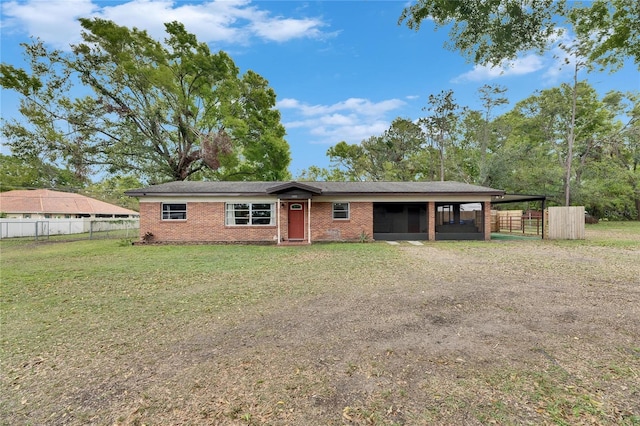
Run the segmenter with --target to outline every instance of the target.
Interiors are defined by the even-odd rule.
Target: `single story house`
[[[92,219],[103,218],[138,218],[140,213],[78,194],[62,192],[44,189],[35,190],[16,190],[0,192],[0,213],[7,218],[14,219],[65,219],[88,218]]]
[[[160,242],[198,242],[227,243],[238,242],[284,244],[329,241],[398,240],[490,239],[491,201],[504,195],[505,191],[457,182],[188,182],[178,181],[127,191],[127,195],[140,198],[140,234],[142,240]]]

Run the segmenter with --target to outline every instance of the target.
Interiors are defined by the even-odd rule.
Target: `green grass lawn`
[[[179,420],[192,424],[299,424],[322,420],[322,424],[444,424],[470,416],[472,422],[506,424],[524,422],[559,424],[583,423],[640,425],[640,387],[629,387],[636,378],[640,384],[640,341],[628,347],[621,344],[597,362],[606,363],[600,385],[576,378],[571,367],[553,362],[549,369],[513,367],[496,369],[466,366],[457,355],[427,358],[411,351],[377,346],[378,341],[358,340],[358,332],[369,325],[351,317],[334,317],[337,330],[352,330],[359,357],[339,367],[342,380],[362,380],[351,387],[367,389],[369,396],[351,401],[338,400],[341,386],[325,364],[338,355],[313,355],[323,347],[292,337],[273,347],[271,339],[259,353],[246,358],[243,340],[269,337],[273,330],[296,330],[291,318],[279,319],[278,312],[299,309],[312,317],[333,309],[350,312],[339,303],[353,303],[360,310],[384,310],[387,295],[393,300],[404,294],[420,294],[422,286],[431,282],[454,282],[472,290],[479,272],[470,273],[459,256],[469,256],[471,266],[493,261],[493,275],[521,276],[533,283],[561,281],[558,277],[592,277],[602,291],[632,279],[635,253],[640,254],[640,222],[588,224],[586,241],[554,241],[436,242],[413,248],[411,256],[404,249],[384,244],[321,244],[297,247],[211,245],[131,245],[115,240],[44,243],[0,240],[1,281],[0,288],[1,363],[0,424],[158,424]],[[440,389],[437,399],[426,381],[411,392],[402,375],[412,366],[428,369],[446,368],[451,377],[451,389]],[[598,386],[622,386],[629,397],[626,412],[617,414],[598,398]],[[532,251],[542,252],[551,247],[557,253],[534,268],[522,263]],[[594,260],[574,266],[591,256],[620,259],[620,264],[591,270]],[[326,331],[327,347],[344,347],[350,340]],[[465,302],[448,302],[452,295],[432,296],[454,311],[464,310]],[[338,409],[330,416],[309,401],[331,401]],[[276,322],[249,332],[242,328],[275,315]],[[214,334],[226,344],[209,347],[205,342]],[[499,315],[512,315],[518,307],[496,308]],[[445,260],[430,266],[431,253]],[[378,387],[370,389],[364,383],[375,378]],[[637,289],[623,303],[630,303],[638,297]],[[262,355],[265,359],[262,369],[253,366]],[[431,322],[445,324],[447,319],[433,316]],[[531,348],[526,354],[547,361]],[[569,337],[557,347],[574,345]],[[197,354],[211,354],[201,360],[192,360]],[[603,271],[610,271],[610,278],[600,280]],[[425,392],[417,399],[412,399],[417,389]],[[507,281],[504,292],[515,292]],[[510,394],[519,400],[510,406]],[[558,254],[570,263],[559,263]]]
[[[335,273],[352,275],[352,268],[366,259],[376,262],[386,262],[391,254],[385,245],[324,245],[316,247],[282,248],[259,246],[121,246],[115,241],[82,241],[71,243],[36,244],[2,247],[2,302],[4,342],[27,348],[33,353],[69,339],[91,339],[91,345],[105,338],[102,334],[114,332],[135,322],[137,328],[161,326],[177,327],[207,312],[224,312],[280,297],[301,297],[312,294],[323,288]],[[300,267],[302,263],[304,273],[313,276],[313,280],[291,280],[277,272]],[[340,264],[335,264],[336,256],[341,258]],[[206,299],[206,304],[197,303]]]
[[[130,357],[156,350],[173,341],[187,330],[213,320],[234,324],[239,312],[252,311],[260,306],[299,300],[328,291],[342,291],[341,284],[331,285],[335,276],[358,282],[361,265],[365,262],[382,267],[398,257],[389,246],[378,244],[342,244],[295,247],[212,245],[176,246],[169,245],[131,246],[113,240],[48,243],[3,240],[0,244],[2,268],[0,302],[2,337],[1,351],[4,397],[0,406],[2,425],[17,422],[37,423],[50,415],[61,422],[64,413],[56,410],[58,392],[81,385],[97,359]],[[54,371],[78,371],[77,383],[64,383],[37,370],[45,364]],[[16,389],[25,390],[29,396],[17,401],[6,397]],[[75,424],[82,424],[86,418],[76,414]],[[34,388],[26,391],[28,382]]]

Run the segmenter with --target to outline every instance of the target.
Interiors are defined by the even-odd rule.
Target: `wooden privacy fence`
[[[545,227],[545,234],[544,238],[553,239],[564,239],[568,240],[585,238],[585,210],[584,206],[571,206],[567,207],[549,207],[545,212],[545,219],[547,224]]]

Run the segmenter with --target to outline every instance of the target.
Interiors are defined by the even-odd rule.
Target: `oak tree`
[[[153,39],[144,31],[128,28],[103,19],[81,19],[83,42],[73,46],[70,53],[48,50],[40,40],[24,47],[31,73],[3,63],[1,70],[1,86],[21,93],[21,120],[16,119],[3,123],[3,132],[13,151],[22,154],[44,151],[50,160],[66,161],[80,174],[86,175],[91,167],[102,167],[112,173],[121,172],[138,176],[149,182],[192,179],[276,180],[287,178],[290,155],[279,113],[275,108],[276,94],[265,79],[253,71],[248,71],[242,76],[231,58],[223,51],[213,52],[178,22],[165,24],[167,37],[163,42]]]

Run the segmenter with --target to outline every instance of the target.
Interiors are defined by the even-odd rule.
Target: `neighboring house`
[[[128,196],[138,197],[140,202],[140,232],[142,240],[161,242],[240,242],[284,244],[294,242],[308,243],[326,241],[397,240],[490,239],[491,201],[503,197],[505,191],[456,182],[173,182],[125,192]]]
[[[87,218],[95,219],[104,218],[138,218],[140,213],[78,194],[41,189],[36,190],[15,190],[0,193],[0,211],[6,218],[15,219],[64,219]]]

